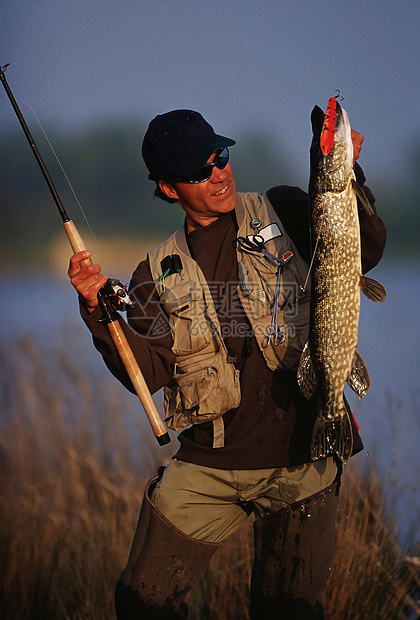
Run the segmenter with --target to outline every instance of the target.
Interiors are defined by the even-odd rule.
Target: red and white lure
[[[334,143],[334,134],[336,122],[336,111],[337,97],[330,97],[328,103],[323,126],[320,138],[320,147],[323,155],[328,155],[333,147]]]

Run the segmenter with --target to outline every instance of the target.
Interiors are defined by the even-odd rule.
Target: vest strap
[[[219,417],[213,420],[213,448],[220,448],[224,447],[224,436],[225,438],[223,417]]]

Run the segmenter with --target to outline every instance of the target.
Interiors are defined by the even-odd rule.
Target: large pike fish
[[[313,137],[310,154],[311,166],[309,186],[312,248],[313,254],[310,328],[308,340],[303,350],[298,370],[298,383],[303,394],[309,398],[317,388],[322,404],[314,428],[311,443],[311,458],[315,460],[335,453],[344,462],[351,458],[353,438],[349,414],[345,406],[343,392],[345,381],[360,398],[366,394],[370,386],[370,378],[364,362],[357,351],[358,329],[360,306],[360,290],[372,301],[383,301],[387,295],[384,287],[374,280],[361,274],[361,251],[357,196],[363,208],[369,213],[374,213],[363,192],[356,182],[353,170],[353,151],[350,122],[347,114],[333,96],[329,102],[326,115],[317,105],[312,111],[311,118]]]

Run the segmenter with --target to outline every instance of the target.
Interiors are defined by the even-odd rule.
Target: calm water
[[[357,458],[376,467],[387,484],[389,500],[397,509],[399,528],[404,534],[412,526],[418,524],[420,512],[420,468],[418,459],[420,438],[420,388],[419,373],[420,351],[420,323],[418,316],[420,305],[420,265],[384,263],[369,274],[383,283],[389,294],[384,304],[375,304],[363,298],[359,334],[359,351],[364,359],[371,375],[372,387],[367,396],[359,401],[348,389],[346,392],[360,427],[366,449]],[[60,280],[32,275],[15,274],[11,276],[0,276],[1,291],[0,322],[2,338],[7,340],[35,330],[41,339],[58,343],[65,331],[66,350],[72,348],[71,354],[78,355],[108,377],[108,372],[92,346],[90,336],[78,315],[78,306],[76,296],[65,276]]]

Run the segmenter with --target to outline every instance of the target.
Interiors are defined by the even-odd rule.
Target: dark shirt
[[[209,283],[226,346],[241,374],[241,402],[238,408],[223,415],[225,427],[225,447],[212,449],[213,427],[211,422],[189,427],[179,434],[180,448],[175,456],[182,460],[206,466],[224,469],[253,469],[279,467],[310,461],[309,448],[313,425],[318,412],[318,400],[315,394],[310,400],[303,397],[296,382],[296,372],[279,370],[274,372],[269,369],[258,345],[251,333],[250,325],[240,303],[237,291],[237,266],[235,244],[237,229],[234,212],[229,212],[208,226],[196,229],[187,236],[192,257],[196,260]],[[174,356],[171,350],[171,338],[151,276],[148,261],[144,260],[133,274],[130,289],[139,302],[137,309],[128,313],[128,326],[124,323],[124,329],[152,393],[167,384],[172,377]],[[308,195],[297,187],[279,186],[269,190],[266,194],[303,259],[310,262],[310,244]],[[364,271],[373,267],[381,258],[385,242],[385,228],[378,215],[368,216],[360,213],[363,267]],[[95,344],[111,371],[129,389],[133,388],[115,353],[104,328],[94,324],[94,315],[85,320],[93,332]],[[362,444],[354,423],[354,451],[360,451]]]

